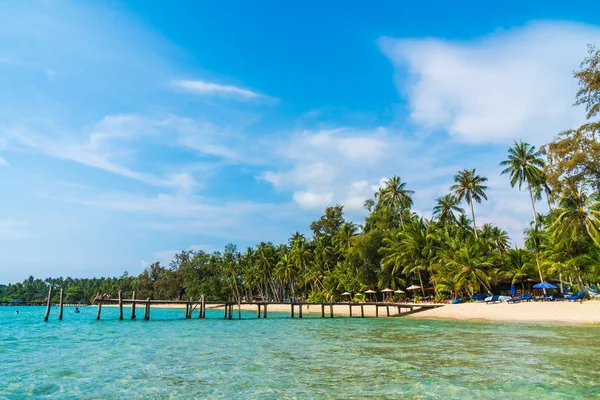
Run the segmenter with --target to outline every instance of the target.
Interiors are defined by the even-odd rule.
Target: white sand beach
[[[460,320],[477,320],[519,322],[555,323],[576,324],[600,324],[600,301],[594,300],[579,302],[522,302],[514,304],[504,303],[489,304],[481,303],[470,303],[450,305],[435,309],[425,311],[410,315],[411,318],[426,318]]]

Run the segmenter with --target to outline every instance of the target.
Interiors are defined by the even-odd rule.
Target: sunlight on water
[[[138,320],[119,321],[117,308],[103,308],[101,321],[95,321],[96,307],[83,307],[80,315],[65,307],[64,322],[57,321],[58,310],[54,308],[48,323],[43,323],[43,307],[19,307],[20,314],[16,316],[14,307],[0,307],[0,377],[0,398],[46,397],[67,398],[174,398],[403,398],[407,399],[468,398],[596,398],[600,392],[600,369],[597,364],[600,351],[600,329],[592,327],[431,321],[403,318],[380,319],[318,318],[291,319],[285,314],[269,313],[269,319],[256,320],[253,312],[243,313],[243,320],[222,320],[222,311],[207,310],[207,320],[184,320],[184,310],[152,310],[152,321],[143,321],[143,310],[138,310]]]

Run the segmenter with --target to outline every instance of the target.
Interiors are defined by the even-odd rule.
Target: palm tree
[[[542,169],[545,165],[545,161],[541,158],[542,152],[536,151],[534,147],[523,141],[515,142],[514,146],[509,149],[508,154],[508,159],[501,162],[500,165],[506,167],[501,174],[510,174],[510,183],[513,188],[517,183],[520,191],[524,182],[527,183],[529,193],[535,221],[539,222],[535,207],[534,196],[532,188],[541,184],[543,174]]]
[[[490,293],[489,278],[487,272],[493,265],[486,254],[486,250],[484,244],[478,240],[471,239],[457,248],[449,249],[444,256],[444,260],[448,266],[454,271],[456,284],[460,291],[464,286],[471,292],[481,285]]]
[[[472,213],[474,233],[477,239],[477,230],[474,211],[473,200],[481,204],[482,199],[488,200],[485,191],[489,188],[482,184],[487,181],[487,178],[475,174],[475,169],[468,170],[466,169],[461,171],[456,175],[454,177],[455,184],[450,187],[450,190],[454,192],[459,202],[465,199],[470,206]]]
[[[398,210],[400,215],[400,221],[403,228],[404,226],[404,222],[402,216],[403,208],[410,208],[413,204],[411,196],[415,191],[405,189],[406,182],[402,182],[400,177],[394,176],[384,183],[387,185],[381,190],[381,199],[384,204],[394,210]]]
[[[437,199],[437,203],[433,210],[433,215],[438,217],[439,221],[444,224],[451,224],[457,221],[456,215],[454,213],[464,214],[464,210],[462,208],[458,207],[459,201],[456,196],[451,194],[447,194]]]
[[[338,232],[333,236],[332,242],[334,249],[341,255],[345,255],[352,245],[353,239],[357,232],[357,228],[355,224],[351,222],[347,222],[342,224]]]
[[[585,190],[584,185],[578,187],[572,186],[565,196],[559,199],[558,206],[554,211],[556,218],[552,226],[554,237],[558,241],[569,240],[576,243],[581,242],[584,236],[589,236],[597,246],[600,246],[600,193],[596,192],[590,195]]]
[[[505,263],[502,273],[503,276],[510,278],[512,283],[520,282],[521,284],[522,290],[524,290],[524,281],[532,276],[533,272],[533,266],[531,262],[531,253],[521,248],[513,248],[515,249],[510,249],[506,252]]]

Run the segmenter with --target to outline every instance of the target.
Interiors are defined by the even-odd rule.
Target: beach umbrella
[[[416,285],[412,285],[408,287],[407,290],[416,290],[421,289],[421,287]]]
[[[401,290],[397,290],[393,292],[399,294],[403,294],[406,292]]]
[[[341,296],[351,296],[351,293],[347,292],[345,292],[341,294],[343,295]]]
[[[539,289],[556,289],[557,287],[547,282],[542,282],[532,286],[534,287],[532,288]]]
[[[516,294],[516,288],[514,284],[515,283],[511,284],[510,294],[511,296],[515,296]]]
[[[364,293],[369,295],[369,297],[372,301],[373,297],[373,294],[376,294],[377,292],[373,290],[369,290],[371,289],[367,290]]]
[[[386,288],[381,291],[383,293],[390,294],[388,293],[393,293],[393,290],[388,288]],[[384,302],[387,296],[388,298],[389,296],[389,295],[388,295],[384,297]]]

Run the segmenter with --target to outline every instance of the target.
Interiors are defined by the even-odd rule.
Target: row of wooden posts
[[[206,318],[206,304],[224,305],[223,319],[232,319],[234,306],[238,305],[238,319],[241,319],[241,303],[227,302],[206,302],[204,295],[195,303],[191,298],[187,301],[152,300],[148,298],[144,300],[135,298],[136,295],[134,291],[131,299],[124,300],[122,296],[122,290],[118,294],[118,299],[101,299],[97,300],[98,304],[96,320],[100,320],[103,302],[109,302],[113,303],[118,302],[120,320],[124,319],[123,303],[126,302],[131,304],[131,319],[136,319],[136,304],[144,305],[144,319],[149,321],[151,304],[185,304],[186,308],[185,313],[185,318],[190,319],[194,310],[199,307],[198,318]],[[353,307],[360,307],[360,316],[364,318],[364,305],[375,305],[375,316],[379,317],[379,307],[386,307],[386,315],[390,317],[390,307],[397,307],[400,314],[401,308],[408,308],[414,312],[413,305],[380,303],[335,303],[338,305],[347,305],[349,308],[349,316],[353,317]],[[298,317],[303,318],[303,305],[310,306],[318,306],[318,304],[288,303],[276,303],[279,304],[290,304],[290,318],[295,318],[296,306],[298,309]],[[257,318],[268,318],[268,305],[273,303],[264,303],[248,303],[257,305]],[[334,318],[334,303],[321,303],[321,317],[325,319],[327,305],[329,309],[328,316]],[[51,307],[52,305],[51,300],[53,293],[53,288],[50,286],[49,291],[46,311],[44,321],[48,322]],[[63,290],[61,287],[59,301],[59,320],[62,320],[63,314]],[[414,305],[417,309],[434,308],[442,305]]]

